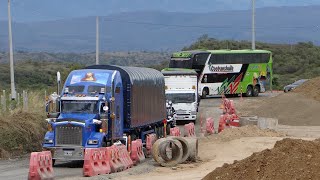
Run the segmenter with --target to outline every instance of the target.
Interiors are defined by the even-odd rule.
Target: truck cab
[[[190,121],[196,121],[199,103],[198,100],[199,100],[197,88],[197,74],[194,70],[184,69],[172,68],[161,70],[165,78],[165,92],[167,100],[171,102],[174,109],[175,113],[174,119],[177,121],[181,120]]]
[[[123,128],[122,124],[124,119],[122,111],[122,96],[122,83],[120,73],[112,70],[77,70],[71,72],[66,80],[66,81],[59,98],[54,98],[58,107],[58,111],[54,113],[48,113],[48,131],[45,135],[43,144],[43,148],[52,151],[54,159],[69,160],[83,160],[83,153],[85,148],[93,148],[105,146],[109,143],[112,143],[112,140],[123,138]]]

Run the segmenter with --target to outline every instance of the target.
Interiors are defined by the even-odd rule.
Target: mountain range
[[[205,13],[217,11],[236,10],[245,10],[250,9],[252,0],[176,0],[53,0],[11,0],[12,15],[14,20],[20,22],[44,21],[79,17],[94,16],[104,16],[116,13],[140,11],[155,11],[199,13]],[[320,5],[320,0],[255,0],[256,8],[269,7],[294,6]],[[7,0],[0,0],[0,20],[7,19]]]
[[[101,51],[170,51],[177,50],[189,45],[202,35],[207,34],[211,37],[219,39],[251,40],[251,10],[233,10],[231,11],[223,11],[203,13],[151,11],[123,12],[100,17],[100,43]],[[82,17],[48,21],[34,22],[13,22],[13,33],[14,49],[17,51],[37,51],[60,52],[95,52],[95,16]],[[313,6],[289,7],[276,7],[258,8],[256,11],[256,37],[257,41],[261,41],[275,43],[294,43],[302,41],[310,41],[316,44],[320,44],[320,28],[318,19],[320,16],[320,6],[315,5]],[[7,25],[7,21],[0,21],[0,51],[7,51],[8,38]]]

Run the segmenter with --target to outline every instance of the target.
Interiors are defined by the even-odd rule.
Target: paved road
[[[28,157],[24,157],[19,159],[5,160],[0,161],[0,180],[4,179],[8,180],[27,179],[29,161]],[[197,135],[200,131],[200,117],[202,117],[203,123],[203,129],[205,132],[205,119],[208,117],[213,117],[215,121],[215,130],[218,126],[218,121],[222,111],[219,107],[221,103],[221,97],[211,97],[207,99],[202,99],[200,103],[200,110],[198,114],[198,119],[196,122],[196,129]],[[54,167],[54,170],[56,179],[78,179],[82,177],[82,168],[81,163],[77,162],[65,163],[57,162],[57,167]],[[100,176],[100,179],[104,179],[113,178],[129,174],[139,174],[150,171],[154,168],[153,161],[150,160],[131,169],[124,172],[108,175]],[[275,93],[271,94],[266,92],[265,94],[261,94],[261,96],[256,98],[260,98],[277,95]],[[237,97],[238,98],[232,98],[235,102],[235,103],[239,102],[241,98]],[[183,134],[183,126],[181,123],[179,126]]]

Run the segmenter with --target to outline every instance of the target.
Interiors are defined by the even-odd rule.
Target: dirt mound
[[[261,152],[254,153],[249,157],[240,161],[236,161],[232,164],[224,164],[223,166],[216,169],[207,175],[203,180],[215,180],[217,179],[222,180],[245,179],[280,179],[278,180],[287,179],[320,179],[320,175],[319,171],[320,167],[320,140],[308,141],[296,139],[284,139],[277,142],[273,149],[267,149]]]
[[[219,134],[218,133],[218,138],[222,139],[223,140],[230,140],[243,137],[282,137],[286,135],[283,133],[277,132],[273,130],[267,130],[269,129],[263,130],[261,129],[256,126],[251,125],[249,126],[245,126],[237,128],[228,128],[223,131]]]
[[[320,101],[320,77],[316,77],[318,78],[311,79],[295,89],[294,92],[297,93],[305,95],[307,97],[312,98],[318,101]]]
[[[21,155],[21,153],[30,152],[40,150],[46,128],[45,118],[44,114],[36,113],[29,113],[18,111],[10,115],[0,116],[0,158],[6,158],[10,155],[11,156]]]
[[[279,120],[279,124],[285,125],[302,126],[320,126],[320,119],[319,121],[320,114],[320,102],[312,99],[307,98],[303,95],[296,93],[284,93],[277,96],[263,100],[264,101],[250,102],[237,106],[237,110],[239,111],[241,115],[253,115],[261,117],[277,118]]]

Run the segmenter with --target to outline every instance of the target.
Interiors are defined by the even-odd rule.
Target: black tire
[[[204,88],[202,92],[202,96],[201,97],[202,99],[206,99],[208,92],[207,88]]]
[[[52,166],[55,167],[55,164],[56,160],[54,159],[52,159]]]
[[[252,96],[255,97],[259,96],[260,89],[259,86],[255,86],[253,89],[253,92]]]
[[[248,85],[247,90],[245,94],[246,97],[251,97],[253,94],[253,90],[252,86],[249,86]]]

